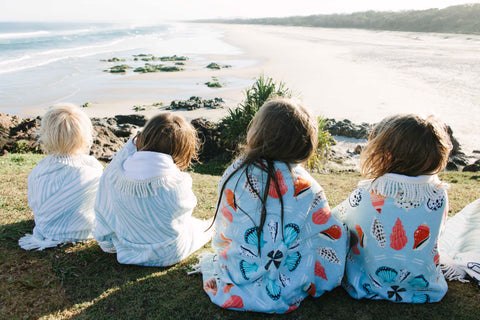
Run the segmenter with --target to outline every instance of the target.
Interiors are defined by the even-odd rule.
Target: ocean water
[[[194,62],[203,56],[211,54],[233,56],[240,53],[239,49],[228,44],[220,39],[220,32],[207,26],[180,24],[182,23],[151,25],[53,23],[10,23],[0,22],[0,111],[16,115],[23,109],[45,107],[63,101],[69,101],[80,104],[94,98],[88,95],[96,88],[120,89],[127,84],[117,81],[121,75],[101,72],[109,67],[124,63],[134,67],[143,66],[145,62],[133,62],[133,55],[145,53],[157,56],[186,55]],[[114,57],[127,58],[127,62],[108,63],[99,60]],[[141,86],[154,86],[159,84],[142,80]],[[245,86],[244,81],[232,79],[234,85]],[[245,62],[232,60],[239,65]]]

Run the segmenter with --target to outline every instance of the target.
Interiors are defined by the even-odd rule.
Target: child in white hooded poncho
[[[33,249],[42,250],[62,243],[79,241],[92,238],[92,232],[94,220],[94,212],[93,207],[100,177],[104,168],[95,158],[86,154],[89,150],[92,142],[92,126],[90,120],[80,108],[70,104],[53,106],[46,113],[42,119],[40,133],[40,145],[50,155],[39,161],[28,177],[28,203],[34,214],[35,226],[32,234],[27,234],[19,240],[19,245],[24,249],[28,250]]]
[[[101,179],[95,206],[96,222],[94,235],[104,252],[117,253],[117,259],[120,263],[148,266],[169,266],[183,260],[210,240],[212,233],[204,231],[208,228],[208,222],[193,218],[191,213],[196,205],[196,198],[192,190],[192,179],[187,173],[180,171],[186,169],[195,155],[198,144],[194,128],[182,118],[168,113],[153,117],[135,138],[129,140],[107,167]]]

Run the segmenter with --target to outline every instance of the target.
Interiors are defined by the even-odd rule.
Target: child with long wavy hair
[[[423,303],[440,301],[447,291],[447,285],[440,268],[437,241],[443,220],[448,211],[447,190],[448,186],[440,181],[437,174],[445,168],[451,148],[451,141],[444,125],[437,119],[431,116],[424,119],[414,114],[391,116],[381,121],[371,133],[367,144],[361,154],[360,167],[363,177],[371,179],[360,182],[347,200],[333,210],[333,214],[345,223],[350,232],[350,247],[347,257],[346,268],[343,286],[353,298],[382,299],[400,303]]]
[[[92,135],[92,125],[90,120],[80,108],[72,104],[60,104],[50,108],[42,118],[41,122],[39,142],[44,152],[48,154],[45,158],[39,161],[37,165],[28,176],[28,203],[34,214],[35,226],[32,234],[27,234],[19,240],[19,245],[24,249],[28,250],[33,249],[42,250],[49,247],[54,247],[61,243],[81,241],[93,238],[92,232],[94,221],[94,201],[103,167],[94,157],[87,155],[93,140]]]
[[[143,130],[134,138],[129,140],[114,158],[105,171],[101,179],[95,205],[96,223],[94,235],[104,252],[117,253],[117,259],[120,263],[148,266],[169,266],[183,260],[210,240],[212,232],[204,232],[208,227],[208,222],[193,218],[192,214],[197,202],[192,189],[192,180],[189,174],[184,171],[188,168],[198,149],[198,141],[195,129],[182,118],[170,113],[162,113],[149,120]]]
[[[214,225],[215,231],[212,241],[214,253],[203,256],[200,264],[204,282],[204,289],[212,301],[223,308],[271,313],[285,313],[296,309],[304,298],[309,295],[317,297],[337,286],[343,275],[346,250],[346,236],[342,224],[332,217],[323,189],[300,164],[308,160],[317,146],[318,128],[316,121],[304,107],[288,99],[278,99],[265,102],[252,121],[247,136],[247,144],[244,156],[233,163],[225,172],[219,184],[219,197]]]

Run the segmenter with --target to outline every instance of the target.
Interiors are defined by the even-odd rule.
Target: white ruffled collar
[[[374,180],[366,180],[359,183],[359,186],[367,189],[383,196],[396,198],[402,201],[415,202],[420,202],[429,199],[435,199],[442,196],[442,191],[448,189],[449,185],[440,181],[437,175],[422,175],[413,177],[392,173],[388,173]]]
[[[172,157],[170,155],[162,153],[149,151],[137,151],[126,158],[122,165],[125,175],[128,177],[135,180],[146,180],[161,176],[179,173],[180,171],[174,162]]]

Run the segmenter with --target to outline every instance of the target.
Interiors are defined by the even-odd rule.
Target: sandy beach
[[[235,25],[205,25],[200,25],[220,32],[220,39],[237,48],[237,53],[226,55],[197,55],[182,72],[116,75],[117,88],[99,87],[90,92],[92,106],[86,109],[88,115],[98,117],[133,113],[132,105],[147,105],[157,102],[169,104],[171,100],[196,95],[206,98],[221,97],[225,99],[228,107],[235,107],[243,98],[243,91],[261,74],[283,81],[295,92],[299,98],[317,114],[336,119],[348,119],[357,123],[363,122],[374,123],[386,116],[397,113],[413,112],[422,115],[434,114],[451,126],[463,149],[468,154],[480,149],[480,52],[480,36],[356,30],[269,26]],[[226,109],[177,111],[187,119],[202,117],[215,121],[227,113]],[[232,64],[232,69],[210,70],[204,67],[210,61]],[[217,89],[207,88],[203,83],[208,80],[215,75],[226,87]],[[25,116],[39,114],[43,110],[24,108],[19,115]],[[165,108],[152,108],[141,113],[149,116]]]

